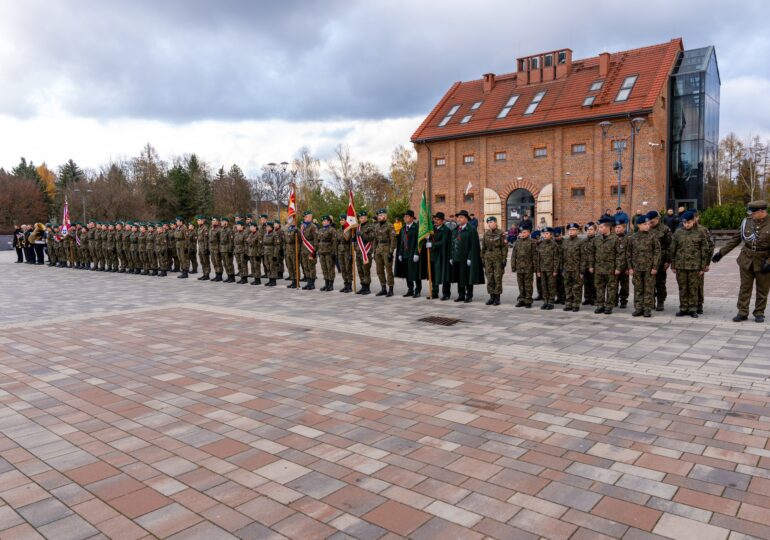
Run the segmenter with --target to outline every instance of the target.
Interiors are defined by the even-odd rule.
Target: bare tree
[[[391,180],[382,173],[377,166],[369,162],[363,162],[359,164],[355,177],[358,190],[362,195],[366,205],[369,209],[374,210],[387,206],[389,200],[393,194],[393,186]]]
[[[760,191],[761,185],[761,174],[760,167],[764,160],[764,156],[767,150],[757,135],[749,138],[744,144],[745,150],[745,155],[739,164],[738,173],[738,180],[750,200],[755,200]]]
[[[340,144],[335,149],[335,157],[331,160],[327,161],[327,167],[332,177],[334,187],[338,192],[345,193],[349,191],[353,191],[356,186],[355,183],[356,163],[351,156],[349,146]]]
[[[249,181],[251,188],[252,199],[257,212],[261,212],[263,203],[270,201],[270,192],[269,188],[263,179],[263,174],[261,174],[249,179]]]
[[[293,180],[293,175],[283,167],[278,166],[274,165],[264,165],[262,168],[261,181],[264,185],[266,190],[268,200],[275,202],[277,219],[280,220],[280,214],[281,208],[287,205],[288,198]]]
[[[402,145],[398,145],[392,153],[390,169],[390,175],[393,185],[395,198],[408,200],[411,196],[416,177],[417,165],[417,161],[416,156],[413,150]]]

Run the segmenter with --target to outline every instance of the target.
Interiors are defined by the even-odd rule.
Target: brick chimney
[[[556,79],[561,79],[566,77],[571,74],[572,68],[572,53],[571,49],[563,49],[563,50],[556,52]]]
[[[492,91],[495,85],[495,73],[487,73],[483,75],[483,89],[484,93],[488,93]]]
[[[610,53],[604,52],[599,55],[599,75],[602,79],[608,75],[610,62]]]

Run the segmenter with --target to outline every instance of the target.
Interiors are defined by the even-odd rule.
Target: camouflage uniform
[[[619,307],[624,308],[627,306],[629,294],[629,285],[630,277],[628,273],[627,259],[626,254],[628,248],[629,238],[627,234],[617,235],[617,248],[622,256],[622,265],[617,269],[621,271],[617,278],[617,284],[616,303]]]
[[[696,222],[694,228],[702,232],[702,233],[706,239],[709,250],[708,258],[711,259],[715,252],[715,242],[708,228]],[[700,275],[700,282],[698,290],[698,300],[697,313],[702,314],[703,312],[705,278],[705,272]]]
[[[695,316],[698,304],[698,292],[700,284],[700,273],[708,266],[709,256],[709,249],[707,241],[703,233],[694,227],[688,230],[683,227],[674,233],[670,251],[671,267],[675,270],[679,291],[679,314],[688,313]]]
[[[635,315],[643,314],[648,317],[654,306],[655,276],[650,273],[654,269],[658,269],[660,264],[660,243],[652,233],[640,230],[632,235],[629,239],[626,252],[626,266],[633,271],[634,301]]]
[[[284,253],[285,261],[291,283],[289,284],[288,288],[296,288],[297,285],[298,271],[297,267],[298,263],[299,246],[297,242],[299,241],[299,236],[297,228],[293,223],[282,230],[282,243],[284,246]]]
[[[372,250],[376,267],[377,276],[381,286],[381,291],[378,295],[384,295],[386,290],[386,286],[392,289],[394,285],[393,260],[393,254],[396,248],[397,238],[393,225],[386,221],[377,221],[373,227],[373,246]]]
[[[234,240],[233,235],[233,230],[228,226],[223,226],[219,231],[219,251],[224,269],[228,276],[226,282],[235,282],[235,275],[233,259]]]
[[[343,279],[343,287],[339,292],[352,292],[353,270],[352,266],[353,262],[351,229],[345,228],[342,224],[336,232],[337,238],[337,262],[339,266],[340,273]]]
[[[221,281],[223,271],[222,260],[220,250],[220,237],[221,227],[218,225],[212,225],[209,230],[209,249],[211,260],[211,264],[214,270],[216,276],[215,281]]]
[[[247,257],[246,246],[245,242],[247,233],[243,230],[239,231],[235,230],[233,233],[233,250],[234,258],[237,264],[237,273],[241,279],[240,279],[239,283],[246,283],[248,275]]]
[[[565,310],[578,311],[581,303],[582,297],[583,279],[582,275],[585,267],[583,256],[584,250],[584,242],[577,237],[568,237],[562,241],[562,266],[564,279],[565,293]]]
[[[323,277],[326,284],[320,289],[324,291],[329,291],[333,290],[333,284],[335,277],[335,266],[334,259],[336,255],[336,231],[331,225],[325,225],[319,230],[317,235],[318,241],[318,257],[320,261]]]
[[[138,247],[139,239],[139,231],[133,231],[133,229],[129,237],[130,245],[131,265],[132,273],[138,274],[141,270],[141,262],[139,256],[139,251]]]
[[[366,223],[360,223],[355,232],[356,238],[353,242],[355,247],[356,257],[356,266],[361,284],[367,292],[371,283],[371,269],[372,261],[370,248],[368,255],[368,262],[364,263],[360,247],[356,239],[360,237],[364,246],[374,241],[374,231],[372,223],[368,219]]]
[[[246,254],[251,264],[254,280],[251,285],[257,285],[261,283],[260,262],[257,255],[260,251],[261,239],[260,233],[256,229],[253,231],[249,231],[245,238],[245,244]]]
[[[540,274],[543,291],[543,308],[549,309],[554,305],[556,292],[556,275],[561,265],[561,255],[559,245],[552,239],[541,241],[537,250],[535,271]]]
[[[308,281],[307,285],[302,289],[310,289],[314,288],[314,282],[317,277],[316,270],[316,263],[318,236],[318,227],[312,222],[303,222],[301,225],[301,236],[304,236],[304,240],[301,240],[300,247],[300,258],[302,267],[304,274]],[[305,241],[312,246],[312,251],[305,245]]]
[[[126,272],[132,268],[131,251],[131,243],[130,239],[131,235],[131,229],[129,225],[126,225],[123,230],[121,235],[123,259],[123,265],[120,271],[122,273]]]
[[[210,277],[211,267],[209,239],[209,229],[205,224],[200,226],[199,227],[197,233],[197,245],[198,259],[199,259],[202,271],[202,275],[200,279],[205,280]]]
[[[655,278],[656,282],[656,310],[663,311],[663,305],[667,297],[666,280],[666,265],[669,265],[671,261],[670,252],[672,237],[670,229],[664,224],[659,222],[657,226],[651,227],[650,232],[654,234],[658,239],[661,247],[661,261]]]
[[[273,231],[266,230],[262,239],[263,257],[263,263],[267,264],[267,274],[269,281],[265,285],[274,286],[277,278],[277,264],[280,251],[280,237]]]
[[[147,235],[146,231],[139,231],[137,238],[137,250],[139,257],[139,262],[141,270],[141,275],[147,275],[149,272],[149,262],[146,249],[147,243]]]
[[[490,298],[486,305],[499,305],[499,298],[502,293],[503,289],[502,281],[505,267],[507,260],[508,250],[506,233],[500,229],[491,230],[489,229],[485,231],[481,244],[481,257],[483,261],[488,293]]]
[[[55,266],[58,261],[57,255],[55,251],[55,243],[53,230],[50,226],[47,231],[46,242],[46,248],[48,252],[49,266]]]
[[[194,227],[188,227],[188,239],[189,245],[188,256],[190,267],[190,273],[196,274],[198,270],[198,258],[197,254],[198,238],[198,230]]]
[[[156,242],[157,234],[154,230],[150,231],[148,230],[147,234],[146,243],[146,250],[148,261],[148,271],[152,273],[152,275],[157,275],[158,267],[158,261],[156,247]]]
[[[593,240],[595,250],[593,259],[594,279],[597,295],[596,299],[597,313],[611,313],[616,301],[617,289],[617,278],[615,271],[626,262],[621,260],[625,254],[621,253],[618,248],[617,237],[613,232],[605,236],[599,233]]]
[[[174,246],[176,249],[176,255],[178,262],[177,269],[181,271],[183,276],[186,276],[188,271],[189,265],[188,255],[189,251],[189,245],[188,232],[185,225],[175,227],[173,235],[174,239]]]
[[[588,236],[582,244],[582,251],[581,255],[582,259],[583,287],[584,300],[583,305],[595,305],[596,301],[596,291],[594,274],[588,271],[592,268],[595,254],[595,246],[594,241],[597,236]]]
[[[511,268],[512,272],[516,273],[519,294],[517,300],[517,306],[531,306],[533,301],[533,275],[535,271],[536,251],[536,242],[529,237],[525,238],[520,238],[513,244],[511,259]]]
[[[555,283],[556,297],[555,304],[565,304],[566,295],[565,286],[565,280],[563,272],[563,268],[560,267],[557,273]],[[553,238],[563,256],[564,237],[560,236],[559,238]]]
[[[159,276],[166,276],[169,266],[168,254],[169,238],[169,234],[160,226],[156,229],[155,238],[155,257]]]
[[[97,244],[97,232],[95,226],[87,229],[86,233],[81,240],[81,248],[85,248],[87,252],[85,263],[90,269],[93,263],[93,270],[98,269]],[[84,238],[86,242],[83,242]]]

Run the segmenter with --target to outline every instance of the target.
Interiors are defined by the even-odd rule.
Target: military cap
[[[688,210],[683,213],[681,217],[683,221],[689,221],[694,219],[695,218],[695,214],[692,210]]]
[[[175,219],[175,221],[179,221],[184,222],[184,218],[180,216],[176,216]]]
[[[524,230],[531,231],[532,229],[532,225],[528,223],[525,223],[521,225],[520,224],[519,229],[523,231]]]
[[[339,219],[340,220],[347,220],[347,215],[345,214],[340,214]]]
[[[322,221],[327,221],[325,220],[332,221],[332,219],[330,215],[323,215],[322,217]]]
[[[268,218],[268,214],[260,214],[260,218],[264,218],[266,219]]]
[[[532,239],[536,239],[540,237],[541,233],[539,230],[536,230],[532,232],[531,237]]]
[[[647,214],[647,216],[651,219],[649,220],[655,219],[660,217],[660,215],[658,211],[656,210],[650,210]]]
[[[461,210],[455,214],[455,217],[463,216],[469,219],[470,219],[470,217],[469,213],[465,210]]]
[[[229,223],[230,221],[230,219],[228,217],[224,216],[220,218],[220,221],[225,221]]]
[[[497,222],[497,218],[494,216],[488,216],[486,219],[486,221],[487,223],[492,222]]]
[[[249,227],[255,227],[255,228],[259,226],[259,224],[255,222],[251,222],[250,224],[249,222]]]
[[[438,212],[432,216],[434,217],[432,218],[442,219],[440,220],[445,220],[445,214],[442,212]]]
[[[405,211],[403,215],[403,216],[407,216],[407,215],[413,218],[415,218],[415,214],[413,210],[409,209],[410,210]]]
[[[567,230],[573,230],[571,229],[579,230],[580,228],[579,224],[574,222],[570,223],[566,226]]]
[[[52,224],[50,223],[46,223],[45,226],[47,228],[52,227]]]
[[[649,222],[650,220],[649,216],[645,214],[642,214],[637,218],[636,223],[637,225]]]
[[[206,216],[199,214],[195,216],[196,221],[197,220],[205,220],[207,219]]]
[[[368,217],[368,212],[365,210],[360,210],[358,214],[359,217]]]
[[[626,225],[628,222],[627,218],[621,216],[615,219],[615,224],[618,225]]]
[[[756,200],[748,203],[747,208],[749,212],[753,212],[763,210],[767,210],[768,205],[767,201],[763,200]]]
[[[592,221],[590,221],[586,223],[585,226],[586,229],[590,227],[592,227],[596,225],[596,223]]]
[[[265,226],[274,227],[274,222],[272,221],[267,221]]]
[[[544,233],[549,233],[553,234],[554,232],[554,228],[552,227],[547,227],[541,231]]]
[[[252,218],[254,217],[252,213],[248,213],[244,216],[247,218]]]
[[[314,213],[310,210],[305,210],[303,213],[304,216],[312,215]]]
[[[215,220],[218,221],[219,219],[219,217],[217,216],[211,216],[210,220],[215,221]]]
[[[598,221],[599,224],[614,224],[615,220],[613,218],[606,216],[602,216]]]
[[[385,208],[381,208],[376,211],[376,212],[378,215],[381,214],[387,214],[387,209]]]
[[[244,225],[245,222],[244,221],[240,219],[236,219],[235,221],[235,225]]]
[[[555,227],[553,232],[554,232],[555,235],[562,235],[563,233],[562,227]]]

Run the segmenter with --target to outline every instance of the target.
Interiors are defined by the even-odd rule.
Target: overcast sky
[[[303,144],[325,159],[339,142],[349,144],[354,158],[373,161],[385,169],[396,144],[408,144],[412,132],[454,81],[474,79],[487,72],[513,72],[516,57],[569,46],[579,58],[683,38],[686,49],[715,44],[722,82],[720,136],[733,130],[741,136],[759,134],[770,139],[770,2],[663,1],[651,0],[565,2],[561,1],[345,0],[341,1],[155,0],[0,0],[0,167],[13,167],[21,156],[56,167],[71,157],[83,167],[97,167],[115,158],[137,155],[144,143],[151,142],[165,159],[194,151],[215,167],[237,163],[249,174],[268,161],[290,160]]]

